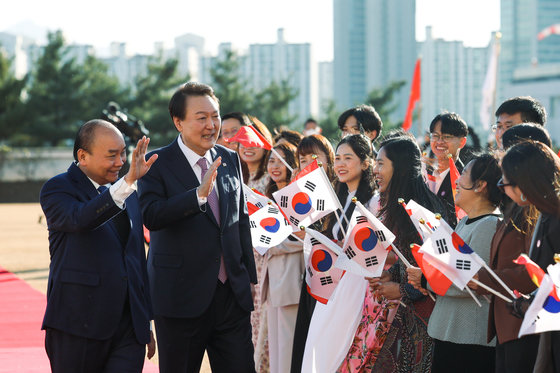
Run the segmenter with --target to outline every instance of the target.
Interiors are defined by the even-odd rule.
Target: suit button
[[[86,322],[84,325],[84,328],[86,328],[86,330],[89,326]]]
[[[217,256],[215,259],[216,264],[217,263],[219,262],[219,258]]]
[[[122,279],[123,281],[127,281],[128,277],[127,279],[127,276],[123,276]]]

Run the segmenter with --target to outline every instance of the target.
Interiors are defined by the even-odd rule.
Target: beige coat
[[[261,302],[268,301],[268,305],[272,307],[278,307],[298,304],[300,295],[304,270],[303,245],[300,241],[291,241],[288,238],[279,245],[268,250],[265,255],[264,265],[259,283],[261,283]]]

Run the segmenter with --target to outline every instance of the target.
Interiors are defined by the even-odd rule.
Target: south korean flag
[[[311,229],[306,229],[306,235],[304,241],[304,252],[309,252],[306,264],[306,282],[308,293],[319,302],[326,304],[337,286],[344,272],[344,271],[334,266],[334,264],[340,251],[339,247],[322,234]]]
[[[342,208],[338,199],[323,169],[316,160],[300,172],[296,178],[290,184],[274,193],[273,194],[274,199],[283,212],[292,226],[294,231],[299,231],[301,226],[307,227],[311,224],[330,213]]]
[[[263,255],[272,247],[276,246],[285,240],[292,232],[292,228],[279,209],[274,203],[270,202],[271,203],[253,213],[249,216],[252,242],[253,246],[258,253]]]
[[[350,220],[345,241],[342,250],[345,255],[340,255],[336,263],[337,267],[365,277],[380,277],[388,254],[389,248],[395,237],[391,231],[387,228],[376,218],[371,214],[365,216],[357,205]]]
[[[251,188],[244,184],[243,185],[243,191],[248,210],[248,214],[251,215],[260,209],[268,205],[268,204],[272,200],[260,193],[256,190]]]
[[[431,264],[439,270],[462,290],[484,264],[483,259],[475,252],[453,231],[450,233],[443,225],[434,231],[426,240],[419,251],[419,252],[428,254],[430,258],[436,259]]]

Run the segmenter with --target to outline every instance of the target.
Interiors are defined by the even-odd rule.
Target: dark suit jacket
[[[221,221],[218,225],[210,208],[207,204],[200,209],[195,189],[201,184],[176,141],[153,152],[159,155],[158,160],[139,182],[140,199],[145,225],[152,232],[148,260],[148,269],[155,314],[167,317],[190,318],[200,316],[210,305],[216,288],[221,254],[223,253],[228,279],[237,301],[242,308],[248,311],[253,310],[250,282],[256,283],[256,272],[252,248],[248,216],[241,185],[240,162],[237,154],[219,145],[210,150],[213,159],[223,157],[215,185],[218,189]]]
[[[454,199],[451,184],[450,173],[449,171],[441,184],[436,195],[443,201],[447,211],[447,215],[449,220],[448,223],[454,228],[457,224]],[[459,172],[462,172],[464,166],[460,159],[458,158],[455,164]]]
[[[42,328],[52,328],[81,337],[103,340],[109,338],[116,332],[128,292],[133,326],[139,343],[146,344],[150,341],[149,321],[152,317],[141,216],[137,195],[133,193],[125,201],[127,213],[131,222],[131,230],[125,248],[120,242],[118,233],[114,224],[110,219],[122,210],[114,203],[108,189],[99,195],[89,178],[73,163],[66,172],[47,181],[41,190],[40,201],[47,220],[51,259],[47,295],[47,307]]]
[[[528,254],[531,238],[512,227],[501,222],[497,225],[497,230],[492,240],[491,247],[489,265],[494,271],[506,284],[511,289],[515,289],[526,294],[532,292],[536,287],[530,278],[524,266],[512,262],[522,253]],[[496,334],[500,344],[517,339],[519,329],[523,320],[512,315],[505,301],[493,295],[489,311],[488,334],[488,343]],[[505,290],[484,268],[478,272],[479,280],[509,298]],[[491,294],[484,289],[479,288],[475,291],[480,294]]]

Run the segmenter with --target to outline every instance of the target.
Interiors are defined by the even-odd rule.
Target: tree
[[[20,125],[23,120],[25,113],[21,98],[22,92],[25,86],[27,78],[17,79],[10,70],[12,61],[4,56],[0,51],[0,97],[3,99],[0,99],[0,139],[7,140],[8,144],[20,132]]]
[[[139,119],[143,121],[150,132],[151,139],[155,145],[162,145],[168,143],[173,138],[177,136],[177,132],[170,118],[168,108],[169,100],[178,85],[186,81],[190,80],[190,76],[184,77],[179,77],[177,73],[178,60],[174,59],[164,61],[161,55],[151,59],[148,65],[147,72],[139,76],[135,80],[135,93],[129,100],[127,104],[128,111]]]
[[[246,113],[257,117],[271,129],[276,126],[292,124],[297,117],[289,114],[289,105],[297,95],[297,90],[291,87],[288,80],[277,82],[273,81],[263,89],[258,91],[250,87],[248,81],[242,77],[240,66],[242,62],[235,51],[229,50],[224,53],[223,58],[218,58],[214,66],[210,68],[211,83],[220,102],[220,112],[224,114],[235,111]]]
[[[122,96],[123,92],[118,89],[119,85],[115,78],[107,76],[107,67],[92,56],[87,57],[83,66],[79,66],[74,58],[69,57],[69,51],[60,30],[48,34],[48,43],[38,61],[32,75],[31,86],[29,90],[29,98],[26,104],[26,118],[24,131],[29,137],[29,145],[40,145],[45,144],[54,145],[71,142],[79,125],[86,121],[100,116],[101,111],[107,102]]]
[[[333,100],[329,100],[322,109],[323,115],[319,121],[319,125],[322,130],[322,135],[326,137],[335,145],[340,137],[340,131],[338,127],[338,118],[340,114],[336,109],[336,104]]]
[[[210,74],[212,81],[212,85],[216,95],[220,101],[220,113],[225,114],[231,112],[240,112],[249,113],[253,107],[253,93],[249,86],[247,81],[241,77],[240,68],[240,60],[236,53],[231,50],[227,50],[221,59],[217,59],[215,65],[210,68]]]
[[[251,113],[265,123],[270,127],[278,127],[282,125],[292,125],[298,116],[289,114],[289,105],[297,96],[297,90],[291,87],[288,80],[283,80],[279,83],[273,81],[263,90],[255,94],[252,104],[252,108]]]
[[[383,131],[387,132],[392,129],[402,126],[402,122],[393,123],[390,119],[390,115],[395,111],[398,106],[394,101],[395,96],[406,83],[405,81],[395,81],[388,84],[388,86],[381,88],[375,88],[369,93],[365,103],[374,107],[380,116],[383,122]]]

